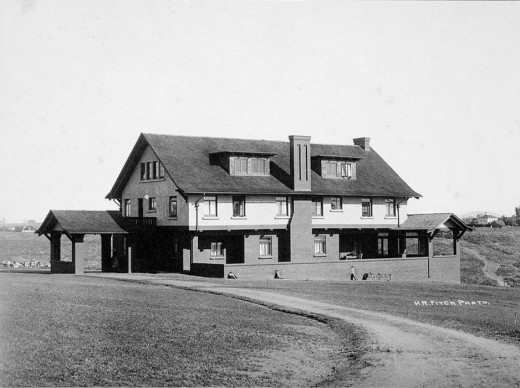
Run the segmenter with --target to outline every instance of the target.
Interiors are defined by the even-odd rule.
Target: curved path
[[[493,280],[497,281],[500,286],[508,287],[504,280],[502,276],[496,274],[496,272],[500,266],[499,264],[488,260],[483,256],[476,251],[472,249],[463,247],[462,250],[466,253],[476,258],[484,263],[484,267],[483,271],[486,276]]]
[[[254,289],[234,288],[226,284],[154,278],[136,275],[110,276],[122,279],[152,283],[224,295],[243,299],[269,307],[280,308],[293,312],[302,312],[338,318],[366,329],[370,338],[369,351],[362,357],[365,364],[361,381],[354,384],[364,387],[440,387],[461,386],[482,387],[486,386],[501,387],[520,386],[520,348],[496,341],[477,337],[469,333],[448,329],[382,313],[361,310]]]

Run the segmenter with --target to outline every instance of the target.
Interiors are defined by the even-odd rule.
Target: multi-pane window
[[[156,197],[149,197],[148,202],[148,207],[149,211],[155,211],[156,209]]]
[[[233,196],[232,200],[233,206],[233,217],[245,217],[245,197],[243,196]]]
[[[260,256],[272,256],[272,237],[270,236],[261,236],[259,242],[259,252]]]
[[[396,216],[396,207],[395,200],[393,199],[387,199],[385,200],[386,210],[386,216],[392,217]]]
[[[217,197],[215,196],[205,196],[204,199],[204,215],[207,216],[212,216],[216,217],[217,215]]]
[[[313,198],[312,201],[312,216],[322,216],[323,214],[323,202],[322,198]]]
[[[348,177],[346,178],[352,177],[352,164],[350,163],[342,163],[341,166],[341,176],[344,177]]]
[[[326,235],[321,234],[319,235],[315,235],[314,240],[314,253],[317,254],[326,254]]]
[[[231,175],[269,175],[269,158],[253,157],[245,157],[231,156],[229,160],[230,164],[230,171]]]
[[[251,169],[251,173],[257,175],[261,174],[261,175],[265,174],[265,167],[266,159],[260,158],[252,158],[250,159]]]
[[[368,198],[363,198],[362,201],[362,217],[372,217],[373,214],[372,209],[372,199]]]
[[[388,241],[389,236],[388,233],[378,233],[378,255],[381,256],[388,256]]]
[[[220,242],[211,242],[211,246],[210,255],[212,257],[221,257],[223,256],[222,243]]]
[[[349,162],[329,161],[322,161],[322,176],[332,178],[353,178],[353,163]]]
[[[125,199],[124,202],[124,215],[127,217],[129,217],[131,213],[131,200],[129,199]]]
[[[177,197],[175,196],[171,196],[169,199],[169,217],[177,217]]]
[[[243,157],[237,157],[235,160],[235,173],[238,174],[243,175],[247,174],[247,165],[248,161],[247,158]]]
[[[286,197],[276,197],[276,215],[279,216],[288,216],[289,214],[289,207],[288,198]]]
[[[334,210],[341,210],[342,208],[342,198],[340,197],[331,197],[331,209]]]
[[[140,180],[143,181],[164,179],[164,168],[162,164],[157,161],[152,161],[150,162],[146,162],[140,163]]]

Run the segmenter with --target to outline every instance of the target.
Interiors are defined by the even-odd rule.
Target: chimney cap
[[[290,135],[289,138],[291,140],[297,140],[310,141],[311,137],[312,136],[298,135]]]

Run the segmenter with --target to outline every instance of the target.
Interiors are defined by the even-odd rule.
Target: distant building
[[[480,226],[489,226],[492,222],[497,220],[499,218],[498,217],[490,215],[485,214],[483,215],[479,215],[475,220],[475,225]]]

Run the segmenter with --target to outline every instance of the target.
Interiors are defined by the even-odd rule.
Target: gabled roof
[[[291,189],[290,168],[290,147],[289,142],[224,138],[198,137],[146,134],[141,134],[115,184],[107,196],[108,199],[120,198],[123,190],[147,145],[151,147],[168,174],[183,193],[232,193],[255,194],[299,194]],[[420,195],[411,189],[383,159],[373,149],[367,151],[358,146],[323,145],[311,143],[311,156],[325,155],[341,157],[345,156],[357,159],[357,180],[347,180],[322,178],[318,172],[311,171],[312,195],[372,196],[405,197],[420,197]],[[250,153],[272,154],[269,176],[236,176],[228,174],[221,166],[210,163],[210,154],[230,151],[244,150]]]
[[[416,214],[408,215],[407,220],[398,229],[405,229],[416,230],[414,229],[427,230],[428,232],[432,232],[438,229],[447,228],[452,230],[456,229],[465,231],[474,229],[472,227],[466,224],[459,218],[455,215],[451,213],[435,213],[431,214]]]
[[[36,232],[40,235],[51,232],[55,230],[70,234],[124,234],[128,233],[123,228],[123,219],[119,211],[85,211],[63,210],[50,210],[48,214],[40,227]]]

